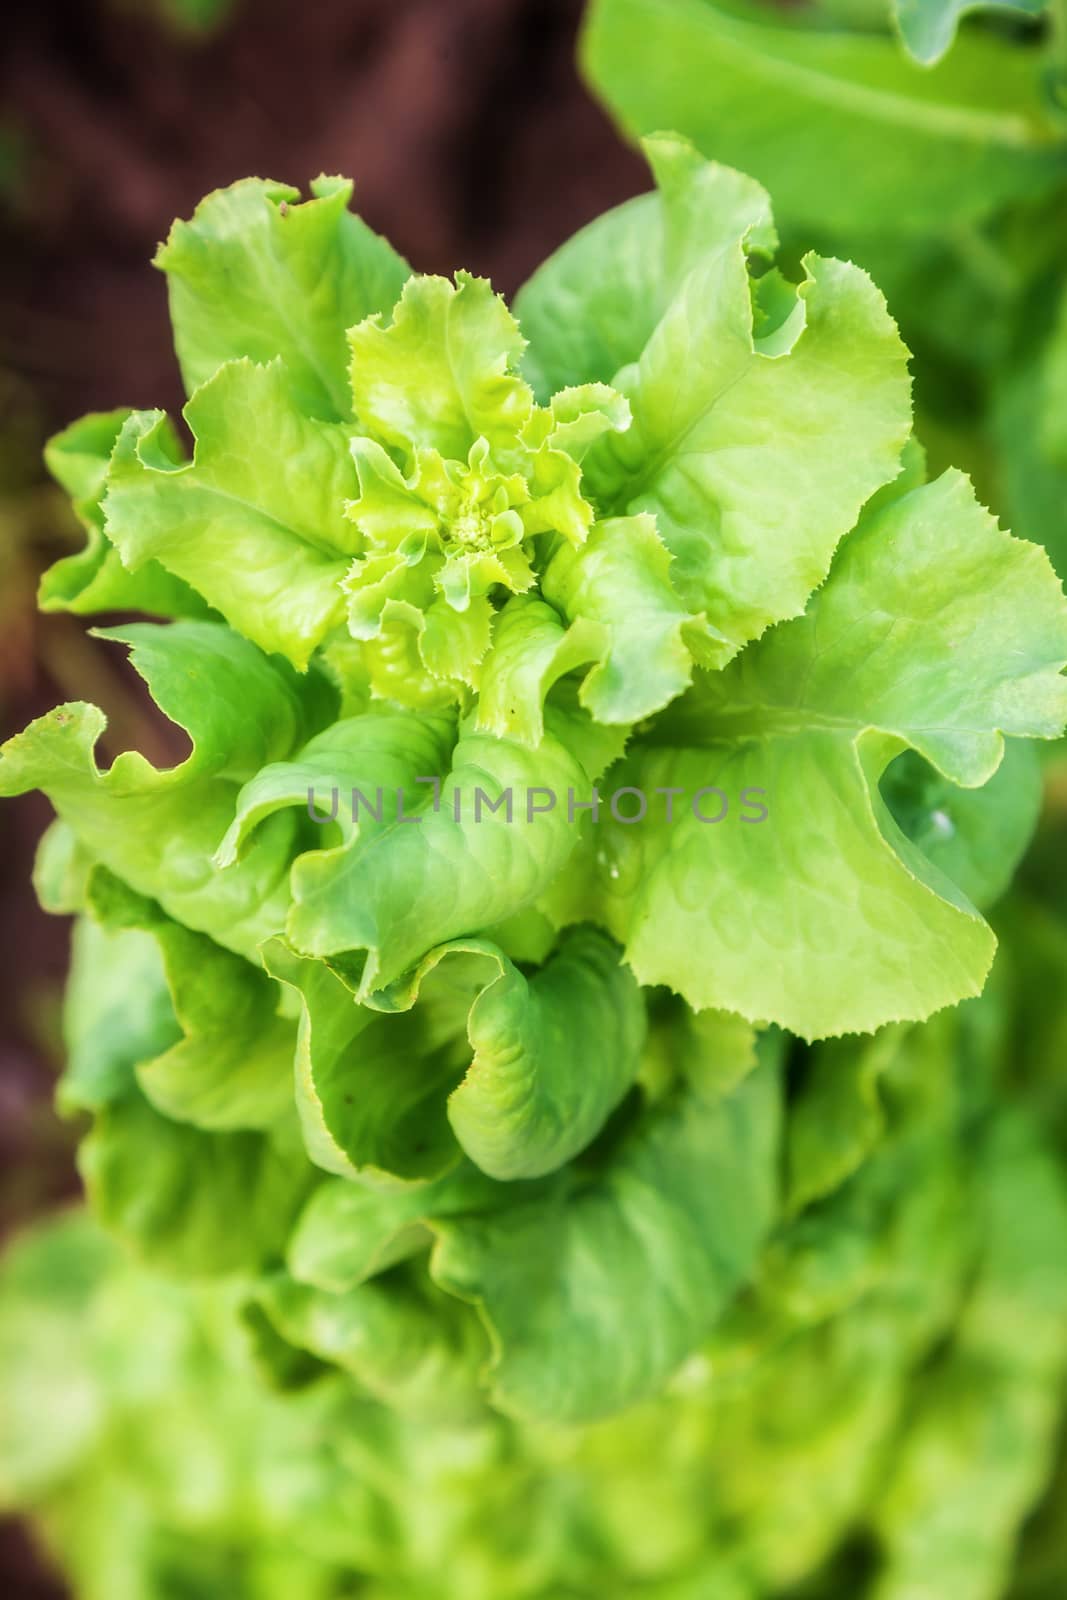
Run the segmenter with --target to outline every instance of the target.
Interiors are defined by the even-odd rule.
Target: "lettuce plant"
[[[84,702],[58,707],[3,747],[0,793],[42,788],[58,813],[36,865],[42,903],[77,915],[60,1107],[92,1118],[80,1159],[93,1209],[149,1271],[216,1286],[169,1290],[182,1326],[203,1292],[228,1329],[238,1304],[262,1366],[291,1397],[264,1404],[269,1454],[312,1415],[333,1450],[397,1450],[354,1472],[353,1495],[439,1449],[449,1461],[481,1463],[513,1462],[511,1519],[535,1491],[545,1519],[525,1556],[509,1533],[471,1546],[472,1574],[449,1590],[447,1544],[425,1544],[413,1509],[370,1504],[364,1545],[314,1521],[311,1558],[438,1593],[538,1595],[662,1577],[665,1595],[706,1594],[710,1559],[724,1595],[770,1593],[818,1568],[866,1502],[864,1470],[899,1429],[902,1388],[967,1320],[1008,1222],[968,1211],[976,1130],[1002,1160],[989,1104],[997,1066],[957,1093],[956,1005],[982,991],[996,943],[982,912],[1002,894],[1033,829],[1040,793],[1032,741],[1055,738],[1067,718],[1067,607],[1045,552],[1002,531],[958,470],[929,480],[913,431],[906,352],[880,293],[860,268],[812,253],[785,273],[765,192],[667,134],[646,141],[657,189],[593,223],[551,257],[508,308],[481,279],[420,277],[348,209],[350,184],[319,178],[310,197],[253,179],[210,195],[159,251],[188,398],[184,434],[160,411],[95,414],[57,436],[47,457],[86,528],[87,545],[44,577],[44,608],[156,616],[106,629],[189,746],[184,759],[159,769],[134,750],[98,764],[104,713]],[[795,1338],[801,1365],[840,1338],[840,1433],[824,1441],[837,1466],[794,1479],[796,1550],[776,1538],[759,1476],[777,1449],[761,1440],[709,1525],[702,1465],[736,1428],[740,1457],[774,1389],[772,1354]],[[678,1507],[700,1502],[659,1552],[627,1534],[625,1508],[649,1494],[647,1443],[664,1428],[678,1431]],[[1036,1409],[992,1544],[1007,1545],[1047,1453],[1059,1359],[1052,1336],[1034,1357]],[[1051,1229],[1059,1202],[1032,1114],[1003,1134],[1009,1215],[1033,1165]],[[707,1372],[768,1358],[768,1394],[737,1411]],[[110,1384],[87,1379],[101,1429],[83,1435],[111,1483]],[[890,1345],[881,1394],[856,1413],[855,1375]],[[569,1522],[558,1485],[571,1472],[597,1507]],[[178,1479],[160,1499],[164,1544],[185,1524]],[[228,1550],[245,1460],[213,1527]],[[1038,1283],[1058,1265],[1043,1228],[1034,1243]],[[801,1540],[808,1490],[834,1502]],[[85,1459],[79,1451],[41,1473],[42,1494]],[[101,1284],[126,1281],[99,1241]]]

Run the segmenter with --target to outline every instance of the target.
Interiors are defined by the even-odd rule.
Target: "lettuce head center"
[[[446,545],[454,545],[464,550],[479,551],[493,549],[492,532],[492,520],[478,510],[472,508],[461,511],[450,525],[446,524],[442,530],[443,539]]]

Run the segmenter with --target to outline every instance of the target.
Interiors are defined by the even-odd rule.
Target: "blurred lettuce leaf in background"
[[[896,7],[863,0],[781,7],[766,0],[591,0],[582,37],[581,60],[588,81],[629,137],[675,127],[713,159],[740,165],[766,186],[774,204],[788,255],[815,244],[868,267],[880,285],[914,355],[918,436],[928,447],[932,474],[951,462],[972,472],[980,491],[1018,535],[1045,543],[1060,573],[1067,572],[1067,459],[1056,431],[1059,307],[1064,297],[1064,219],[1067,193],[1067,35],[1061,10],[1035,4],[965,8],[938,0]]]

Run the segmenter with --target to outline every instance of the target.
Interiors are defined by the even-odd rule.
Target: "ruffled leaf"
[[[742,236],[753,251],[772,252],[776,242],[767,193],[753,179],[704,159],[687,140],[672,134],[657,134],[643,141],[643,150],[656,178],[657,191],[630,201],[595,220],[569,240],[534,275],[516,297],[516,311],[530,346],[523,365],[540,399],[545,400],[558,389],[595,380],[610,384],[619,370],[636,360],[687,274],[705,255]]]
[[[409,627],[423,671],[435,680],[474,689],[479,685],[480,664],[489,648],[492,612],[489,595],[497,586],[523,593],[534,584],[534,573],[522,544],[525,528],[516,504],[526,507],[530,492],[522,474],[501,475],[488,466],[485,439],[472,446],[465,463],[449,462],[430,449],[419,451],[414,471],[406,479],[383,449],[371,440],[352,440],[361,493],[346,509],[369,543],[368,553],[354,562],[342,585],[348,597],[348,628],[355,639],[380,641],[392,624]],[[381,683],[371,656],[372,681],[379,690],[418,706],[424,695],[417,681],[413,698],[403,683]]]
[[[466,1161],[439,1180],[422,1185],[384,1187],[343,1178],[328,1179],[313,1192],[296,1225],[287,1254],[287,1268],[296,1281],[331,1293],[342,1293],[370,1279],[409,1256],[427,1249],[432,1237],[425,1219],[470,1211],[493,1205],[501,1194],[497,1184]]]
[[[661,709],[690,684],[695,660],[711,656],[722,637],[683,607],[669,576],[670,556],[658,537],[652,517],[637,516],[599,523],[579,551],[560,545],[543,575],[541,591],[545,598],[519,597],[509,602],[494,618],[493,646],[482,671],[477,717],[479,727],[536,747],[543,734],[543,702],[555,682],[568,673],[592,663],[579,692],[580,702],[601,725],[631,724]]]
[[[1002,534],[958,473],[948,473],[935,483],[887,503],[845,543],[832,573],[802,619],[776,630],[726,672],[707,677],[665,716],[656,737],[612,777],[649,797],[649,818],[631,827],[609,820],[600,831],[602,912],[643,983],[668,983],[696,1006],[717,1006],[812,1037],[922,1017],[979,991],[995,949],[991,932],[962,894],[899,832],[877,790],[889,759],[910,745],[952,783],[975,788],[993,776],[1003,754],[1003,736],[1051,738],[1067,716],[1067,628],[1062,595],[1043,551]]]
[[[671,583],[671,559],[650,516],[642,515],[600,522],[580,550],[559,549],[543,576],[542,592],[561,614],[589,637],[594,625],[602,642],[597,662],[583,683],[579,700],[600,723],[633,723],[661,709],[689,685],[694,660],[712,660],[726,641],[699,616],[688,611]]]
[[[607,647],[607,631],[597,622],[578,620],[567,629],[557,611],[534,595],[511,598],[493,620],[492,649],[485,664],[476,713],[476,726],[483,731],[533,747],[539,746],[544,734],[544,702],[554,683],[571,671],[601,658]]]
[[[357,486],[345,428],[306,417],[293,400],[290,375],[279,362],[263,368],[246,361],[228,364],[196,392],[183,411],[196,440],[192,462],[180,461],[169,425],[161,412],[134,413],[124,425],[109,470],[104,508],[107,534],[131,569],[151,558],[191,585],[240,632],[267,651],[281,653],[303,671],[313,651],[344,615],[340,582],[362,542],[342,508]]]
[[[492,1396],[498,1407],[512,1414],[568,1422],[590,1421],[653,1393],[705,1336],[749,1269],[775,1209],[779,1093],[774,1069],[768,1062],[730,1094],[707,1102],[693,1089],[682,1090],[639,1118],[580,1185],[564,1172],[558,1187],[497,1213],[440,1221],[431,1271],[440,1283],[479,1306],[493,1338]]]
[[[106,610],[133,610],[161,616],[204,616],[209,608],[193,590],[154,561],[146,561],[135,574],[127,568],[105,533],[102,506],[109,460],[130,413],[126,408],[110,413],[90,413],[52,438],[45,448],[45,460],[51,474],[72,498],[73,508],[89,537],[83,550],[55,562],[42,576],[38,598],[42,611],[69,611],[80,615]]]
[[[448,1119],[463,1151],[482,1171],[499,1180],[530,1179],[556,1171],[590,1144],[637,1075],[645,1031],[644,1003],[630,973],[620,965],[618,948],[595,929],[579,929],[564,938],[558,951],[529,979],[489,946],[484,946],[485,974],[466,1019],[466,1032],[473,1055],[463,1080],[448,1098]],[[374,998],[376,1004],[410,1006],[442,960],[479,947],[457,944],[430,953],[408,982]]]
[[[432,951],[407,980],[373,996],[374,1011],[358,1006],[342,971],[295,955],[276,940],[266,951],[267,968],[302,994],[303,1014],[297,1060],[298,1100],[311,1155],[332,1171],[373,1181],[432,1179],[456,1164],[461,1148],[480,1170],[499,1180],[533,1178],[558,1169],[592,1142],[637,1074],[644,1035],[644,1007],[637,989],[611,942],[593,930],[579,930],[565,938],[558,952],[529,980],[492,944],[479,940],[455,941]],[[417,1214],[404,1212],[405,1227]]]
[[[360,1005],[345,978],[328,964],[298,955],[277,939],[263,949],[267,971],[299,994],[301,1011],[296,1054],[296,1101],[308,1155],[317,1165],[332,1173],[390,1183],[421,1183],[454,1167],[460,1153],[446,1119],[446,1096],[461,1079],[469,1054],[456,1019],[451,1014],[443,1027],[430,1005],[387,1018]]]
[[[135,1062],[136,1081],[151,1103],[166,1116],[208,1130],[265,1129],[278,1120],[291,1106],[296,1030],[293,1022],[277,1014],[278,990],[263,970],[167,917],[153,901],[134,892],[102,867],[91,876],[88,899],[91,913],[106,929],[134,929],[148,934],[158,948],[179,1038],[164,1050],[150,1049]]]
[[[63,1006],[63,1040],[67,1056],[57,1088],[57,1105],[62,1114],[97,1110],[128,1095],[136,1086],[135,1070],[138,1064],[168,1049],[182,1038],[182,1029],[175,1016],[159,947],[150,937],[137,928],[108,928],[86,915],[76,920],[72,935],[70,971]]]
[[[368,838],[398,817],[413,812],[426,794],[425,782],[445,771],[455,740],[455,724],[447,715],[383,714],[348,717],[324,729],[287,760],[266,765],[242,788],[237,798],[235,817],[215,856],[218,866],[228,868],[241,857],[254,831],[269,817],[287,808],[307,809],[324,826],[335,822],[344,839]]]
[[[97,766],[94,750],[107,721],[96,707],[83,703],[59,706],[6,744],[0,757],[0,794],[17,794],[41,787],[82,847],[137,891],[158,901],[171,917],[244,954],[252,954],[258,941],[283,929],[289,903],[287,867],[305,835],[295,815],[282,815],[265,823],[248,858],[223,876],[212,869],[212,856],[231,823],[239,787],[267,763],[285,757],[330,718],[334,696],[317,673],[302,680],[282,661],[270,659],[221,624],[181,621],[165,627],[139,623],[108,631],[103,636],[132,645],[131,664],[145,679],[159,709],[188,732],[193,748],[185,762],[157,771],[137,752],[123,752],[106,771]]]
[[[360,839],[337,850],[306,855],[295,864],[292,879],[294,902],[287,935],[297,950],[320,956],[366,950],[360,993],[364,996],[393,981],[435,946],[490,926],[527,907],[563,868],[577,839],[569,800],[586,800],[593,777],[615,752],[582,715],[553,709],[536,756],[519,745],[466,729],[460,738],[438,795],[427,794],[420,811],[385,828],[366,843]]]
[[[486,438],[491,448],[510,449],[530,413],[533,398],[526,384],[511,370],[525,346],[516,323],[487,281],[459,271],[454,285],[444,278],[424,276],[409,280],[387,327],[377,315],[350,329],[351,385],[357,419],[366,433],[385,444],[410,452],[429,447],[449,459],[463,461],[478,438]]]
[[[391,309],[410,271],[393,249],[347,209],[353,184],[338,178],[320,177],[311,184],[313,199],[299,204],[299,191],[285,185],[250,178],[207,196],[189,222],[176,221],[155,262],[168,276],[171,320],[187,392],[192,394],[230,360],[245,358],[264,365],[281,356],[290,375],[291,395],[298,408],[326,420],[350,416],[345,330],[369,315]]]
[[[879,293],[861,270],[838,262],[806,257],[806,279],[797,292],[804,316],[789,340],[766,347],[756,338],[743,242],[740,238],[702,261],[684,281],[634,367],[615,378],[634,409],[633,428],[596,446],[585,462],[586,479],[602,504],[624,512],[654,512],[660,536],[674,557],[671,576],[683,602],[726,638],[714,655],[719,665],[773,623],[796,616],[828,570],[835,548],[874,491],[896,475],[911,425],[906,353]]]

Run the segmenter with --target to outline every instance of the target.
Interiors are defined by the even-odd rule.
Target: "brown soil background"
[[[107,756],[132,745],[159,757],[167,740],[122,666],[72,618],[34,616],[33,595],[38,571],[74,536],[58,496],[46,488],[39,450],[47,435],[88,410],[120,405],[180,407],[182,397],[170,339],[163,278],[147,264],[174,217],[189,214],[204,193],[249,173],[304,185],[321,170],[352,175],[360,212],[422,271],[470,268],[510,295],[552,248],[603,209],[648,186],[642,165],[620,142],[579,81],[572,61],[581,0],[239,0],[212,34],[200,35],[167,24],[165,0],[7,0],[0,65],[0,732],[5,738],[60,699],[95,698],[111,715]],[[57,1124],[49,1105],[58,1059],[59,1000],[67,955],[68,928],[38,911],[28,879],[36,840],[49,817],[48,805],[33,797],[4,804],[0,846],[0,1226],[4,1233],[74,1191],[73,1130]],[[13,1600],[56,1600],[64,1591],[47,1577],[19,1529],[0,1529],[0,1592]]]

